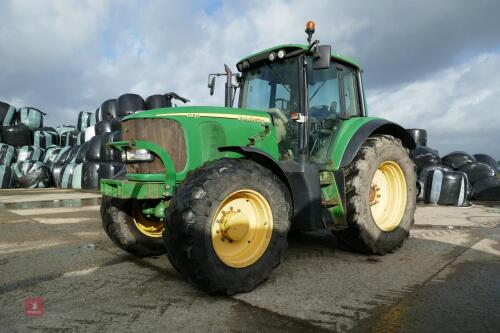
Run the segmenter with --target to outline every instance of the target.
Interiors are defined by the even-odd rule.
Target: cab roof
[[[303,50],[308,50],[310,46],[303,44],[284,44],[276,46],[257,52],[252,54],[238,61],[238,65],[244,61],[250,61],[254,58],[260,58],[264,55],[282,49],[284,49],[286,53],[302,49]],[[355,60],[349,57],[344,56],[334,52],[332,52],[331,55],[332,59],[345,63],[354,67],[361,70],[361,65]]]

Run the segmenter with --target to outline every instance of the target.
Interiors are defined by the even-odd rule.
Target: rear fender
[[[355,131],[343,153],[339,167],[339,169],[349,165],[353,160],[364,142],[370,137],[375,135],[384,134],[390,135],[401,140],[403,146],[409,149],[414,149],[416,146],[414,139],[410,135],[403,127],[392,122],[382,119],[374,119],[367,122],[362,125]]]

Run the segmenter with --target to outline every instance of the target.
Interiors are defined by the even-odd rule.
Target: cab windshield
[[[240,108],[263,110],[268,111],[269,109],[278,108],[287,114],[292,110],[297,112],[299,108],[299,89],[298,85],[299,81],[298,76],[299,71],[297,58],[293,58],[281,62],[277,62],[268,64],[264,64],[260,67],[248,71],[244,73],[240,99]]]
[[[273,118],[274,126],[276,130],[276,137],[280,153],[280,159],[293,159],[297,154],[298,146],[297,123],[290,120],[290,113],[300,112],[299,73],[299,65],[298,58],[292,58],[281,62],[269,63],[265,63],[259,67],[245,72],[242,77],[239,104],[240,108],[263,110],[269,112]]]

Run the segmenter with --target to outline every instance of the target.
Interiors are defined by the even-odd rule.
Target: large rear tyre
[[[161,255],[166,252],[165,244],[162,239],[162,234],[164,227],[164,223],[153,217],[148,217],[143,214],[143,208],[147,208],[148,202],[143,200],[125,200],[103,196],[100,210],[103,228],[111,240],[120,248],[130,253],[140,257]]]
[[[288,194],[285,186],[271,171],[251,161],[232,159],[222,159],[210,163],[190,174],[188,178],[179,188],[168,209],[168,222],[164,234],[169,260],[184,278],[206,291],[227,295],[250,291],[267,279],[271,272],[280,262],[287,245],[287,233],[290,227]]]
[[[370,137],[363,145],[353,161],[347,168],[345,181],[347,204],[346,216],[349,229],[341,231],[334,231],[336,236],[354,250],[365,253],[384,254],[392,251],[400,246],[408,235],[414,220],[414,214],[416,206],[416,177],[413,163],[406,150],[398,139],[387,135]]]

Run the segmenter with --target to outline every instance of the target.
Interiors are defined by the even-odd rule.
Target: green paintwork
[[[164,182],[137,182],[126,180],[120,180],[102,179],[100,185],[100,191],[102,195],[112,197],[123,199],[136,199],[140,200],[147,199],[154,199],[163,198],[166,190]]]
[[[297,50],[299,49],[308,50],[310,46],[303,44],[283,44],[266,49],[252,54],[242,59],[237,63],[239,63],[245,60],[248,60],[256,56],[286,48],[289,49],[293,49]],[[360,63],[353,59],[349,57],[338,54],[339,53],[331,52],[332,59],[346,63],[358,69],[362,70]]]
[[[371,121],[377,119],[381,119],[374,117],[354,117],[343,121],[336,135],[335,142],[333,146],[331,154],[333,162],[333,169],[338,170],[344,153],[346,149],[354,134],[358,131],[360,127]]]

